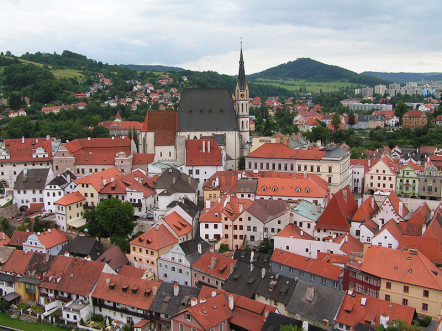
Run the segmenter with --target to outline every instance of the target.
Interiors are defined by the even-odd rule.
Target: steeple
[[[240,58],[239,65],[238,82],[239,88],[242,92],[243,91],[246,89],[246,83],[247,85],[245,74],[244,63],[243,58],[242,45],[242,41],[241,43]]]

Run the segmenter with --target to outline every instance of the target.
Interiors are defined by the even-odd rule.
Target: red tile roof
[[[281,231],[274,236],[280,237],[291,238],[307,240],[313,240],[315,241],[316,239],[298,227],[291,223],[290,223]]]
[[[178,241],[168,229],[163,225],[159,225],[151,228],[143,234],[130,242],[130,244],[139,247],[141,247],[153,250],[159,250],[163,248],[174,244],[178,242]]]
[[[23,275],[28,265],[32,258],[33,254],[33,252],[26,252],[19,250],[15,250],[11,255],[7,261],[3,266],[2,268],[2,272]]]
[[[102,273],[92,294],[93,298],[105,300],[133,307],[148,311],[155,297],[153,293],[154,292],[153,288],[157,286],[157,291],[160,287],[162,283],[158,282],[119,275],[115,275],[107,273]],[[149,292],[149,296],[145,294]]]
[[[74,183],[78,185],[83,184],[90,184],[95,188],[97,192],[100,192],[106,183],[111,182],[116,179],[117,179],[121,176],[121,172],[116,167],[112,167],[103,171],[82,177],[74,180]]]
[[[286,251],[275,249],[270,261],[281,264],[311,273],[315,275],[338,281],[343,273],[343,271],[341,267],[328,263],[314,259]]]
[[[252,158],[263,158],[286,159],[294,159],[317,160],[321,160],[324,155],[325,155],[325,151],[313,150],[297,150],[291,149],[287,146],[283,144],[276,144],[266,143],[248,155],[247,157]]]
[[[370,219],[372,215],[376,212],[377,212],[378,208],[377,204],[373,197],[374,196],[369,196],[361,205],[353,216],[351,220],[353,222],[357,222],[361,223]]]
[[[85,200],[85,197],[79,192],[74,192],[72,193],[66,194],[64,197],[54,202],[54,204],[66,206]]]
[[[208,139],[192,139],[186,140],[186,166],[222,166],[222,156],[221,151],[217,143],[212,137]]]
[[[46,162],[52,160],[52,149],[51,142],[54,141],[54,137],[47,140],[44,138],[23,138],[21,139],[4,139],[4,144],[10,155],[10,159],[1,159],[0,163],[21,162],[35,162],[37,161],[42,162]],[[38,147],[42,147],[48,155],[48,157],[42,158],[33,158],[33,153]]]
[[[334,239],[333,242],[336,243],[340,243],[342,244],[340,249],[346,254],[349,256],[353,253],[357,252],[358,253],[362,253],[363,251],[363,245],[359,240],[352,236],[348,234],[342,234]]]
[[[373,236],[373,239],[377,237],[378,235],[382,236],[384,235],[383,233],[384,231],[388,231],[398,242],[402,239],[403,233],[400,227],[397,222],[393,219],[390,219],[380,230],[380,231]]]
[[[399,225],[405,235],[416,236],[420,236],[423,232],[423,230],[426,226],[426,221],[431,212],[430,208],[428,206],[425,202],[420,207],[416,209],[413,213],[408,219],[408,220],[404,222],[400,222]]]
[[[405,322],[408,326],[412,324],[415,312],[415,308],[410,307],[371,297],[361,295],[361,294],[350,291],[345,295],[336,319],[336,323],[341,323],[347,325],[352,329],[359,323],[366,325],[368,323],[374,322],[373,326],[379,326],[381,315],[388,316],[390,321],[399,319]]]
[[[52,289],[56,289],[58,284],[58,280],[64,275],[67,269],[74,258],[72,257],[68,257],[61,255],[57,255],[54,260],[50,268],[46,274],[42,282],[39,286],[41,288]]]
[[[155,154],[147,154],[135,153],[133,156],[132,163],[133,165],[142,164],[144,165],[153,163],[155,159]]]
[[[324,210],[322,214],[318,219],[315,229],[326,229],[346,232],[350,232],[350,223],[349,221],[356,212],[358,208],[357,203],[352,194],[348,186],[347,186],[336,193],[331,200]]]
[[[56,229],[49,229],[45,231],[40,233],[33,233],[38,236],[37,237],[41,244],[47,249],[61,244],[65,242],[67,243],[68,241],[67,233],[59,231]]]
[[[321,252],[317,252],[317,260],[328,263],[335,264],[340,264],[344,265],[350,262],[350,257],[349,255],[335,254]]]
[[[427,115],[425,115],[422,111],[416,110],[411,110],[404,114],[404,116],[409,117],[420,117],[422,116],[427,117]]]
[[[90,138],[76,139],[69,142],[64,145],[69,151],[70,153],[75,155],[80,154],[115,154],[123,151],[126,155],[130,155],[132,151],[131,148],[131,140],[127,138],[120,138],[117,137],[113,138]]]
[[[429,238],[422,236],[423,237],[411,236],[406,236],[404,235],[399,243],[397,249],[401,250],[402,249],[406,250],[410,249],[414,249],[418,250],[427,257],[430,261],[438,266],[442,266],[442,245],[439,239],[435,238]]]
[[[142,132],[155,132],[155,146],[167,146],[174,145],[175,141],[175,137],[176,131],[178,127],[178,112],[174,111],[167,110],[163,111],[148,111],[146,114],[145,120],[142,128]]]
[[[10,240],[10,239],[2,230],[0,233],[0,246],[5,246],[9,244]]]
[[[365,272],[372,274],[381,278],[396,281],[402,283],[435,289],[442,290],[442,272],[425,256],[420,251],[412,252],[391,249],[372,245],[366,251],[363,262],[360,269]],[[379,263],[379,261],[388,261],[388,263]]]
[[[217,253],[208,252],[202,256],[192,265],[192,269],[195,269],[199,271],[213,276],[221,279],[226,280],[230,274],[231,270],[233,270],[233,266],[236,264],[236,260],[222,255]],[[215,263],[213,268],[211,268],[212,262],[213,260]]]
[[[32,232],[22,231],[15,230],[11,238],[9,245],[14,246],[22,246],[24,241],[26,241],[28,237],[32,234]]]
[[[121,276],[127,277],[131,277],[141,279],[146,271],[146,270],[134,267],[127,265],[123,265],[119,271],[118,274]]]
[[[134,129],[137,130],[141,130],[142,128],[142,123],[141,123],[137,121],[103,121],[98,124],[98,126],[102,126],[109,129],[130,130]]]
[[[177,213],[173,212],[165,217],[164,220],[169,226],[179,237],[187,234],[193,230],[193,226],[191,225]]]

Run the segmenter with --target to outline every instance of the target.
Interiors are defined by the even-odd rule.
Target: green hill
[[[401,72],[397,73],[389,72],[371,72],[370,71],[361,73],[362,75],[366,75],[375,77],[381,79],[390,81],[396,83],[420,82],[424,79],[424,81],[433,81],[442,80],[442,73],[431,72],[429,73],[407,73]]]
[[[322,82],[343,81],[356,84],[367,85],[384,84],[389,82],[372,76],[361,75],[349,70],[333,65],[329,65],[307,58],[299,58],[299,59],[267,69],[261,72],[249,75],[249,80],[254,81],[260,79],[273,79],[277,78],[288,79],[296,79],[307,80],[313,82]]]
[[[142,70],[151,71],[163,72],[180,71],[184,71],[185,69],[178,67],[171,66],[157,65],[148,65],[124,64],[120,64],[121,67],[123,67],[136,71],[144,71]]]

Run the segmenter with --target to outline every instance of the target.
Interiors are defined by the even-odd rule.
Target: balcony
[[[130,310],[125,308],[118,307],[117,308],[115,302],[112,306],[101,303],[95,302],[95,299],[93,303],[94,307],[98,307],[111,310],[117,312],[123,313],[129,315],[139,317],[143,319],[148,319],[151,317],[150,316],[147,311],[145,313],[141,313]]]
[[[85,205],[87,204],[83,205],[83,208],[86,209],[90,209],[94,206],[90,205]]]
[[[56,299],[66,303],[72,300],[70,297],[65,297],[57,295],[55,297]]]

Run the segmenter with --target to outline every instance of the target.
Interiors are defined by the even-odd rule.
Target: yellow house
[[[412,307],[416,309],[417,314],[431,317],[438,320],[441,316],[442,306],[442,271],[425,256],[417,250],[409,249],[408,251],[398,250],[376,246],[369,246],[366,251],[363,262],[360,269],[364,272],[371,274],[380,278],[381,282],[379,293],[379,298],[394,303]]]
[[[65,231],[71,228],[77,228],[85,224],[85,220],[83,218],[83,212],[84,210],[83,205],[86,199],[80,192],[73,192],[54,202],[55,211],[57,224],[60,230]]]
[[[155,279],[158,279],[158,269],[157,262],[158,258],[167,253],[179,240],[163,225],[156,224],[155,226],[151,228],[142,235],[130,242],[130,255],[129,259],[135,267],[145,269],[151,272],[155,275]]]

